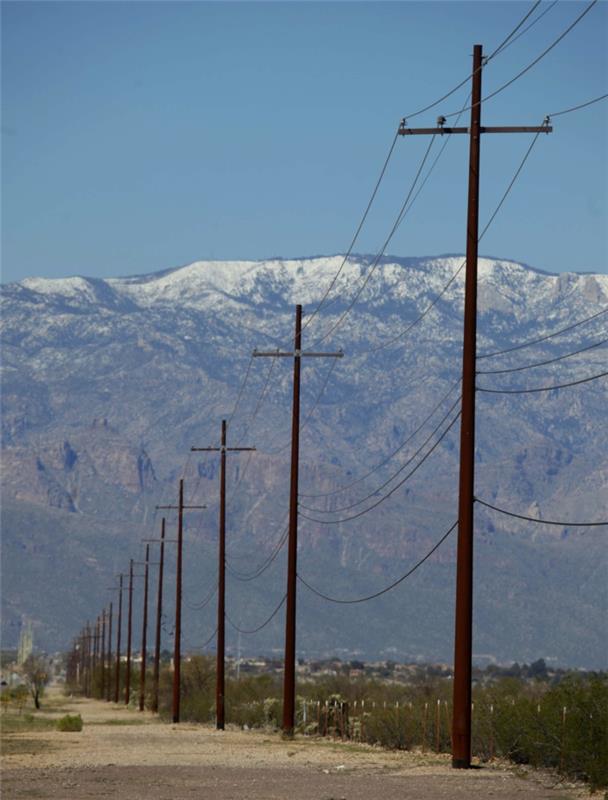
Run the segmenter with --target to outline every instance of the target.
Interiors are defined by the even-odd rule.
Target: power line
[[[608,98],[608,93],[607,93],[586,102],[580,104],[576,106],[569,108],[556,112],[551,113],[548,117],[552,118],[563,115],[582,109],[598,102],[607,98]]]
[[[323,395],[332,374],[338,363],[338,360],[333,360],[327,372],[320,390],[315,400],[300,427],[300,433],[307,426]],[[273,450],[260,450],[263,454],[270,455],[276,455],[284,451],[291,443],[291,439],[288,439],[282,446]]]
[[[441,97],[424,107],[412,113],[405,115],[405,119],[412,119],[435,107],[455,93],[456,91],[469,82],[475,73],[469,73],[465,78],[445,94]],[[532,14],[539,4],[539,2],[535,2],[530,10],[508,35],[487,58],[485,63],[487,63],[507,47],[512,38],[526,20]],[[526,30],[530,28],[554,5],[557,0],[534,21]],[[523,31],[519,34],[521,35],[526,31]]]
[[[200,611],[204,609],[213,598],[217,591],[217,584],[207,595],[200,603],[191,604],[184,600],[184,604],[191,610]]]
[[[287,540],[288,536],[288,527],[286,527],[284,532],[274,550],[256,570],[252,573],[241,573],[235,570],[227,564],[227,568],[230,574],[238,580],[242,582],[248,582],[257,578],[269,568],[276,558]]]
[[[265,399],[269,386],[271,376],[277,359],[271,359],[269,367],[265,381],[263,385],[262,390],[251,416],[241,436],[238,441],[237,446],[240,446],[246,435],[249,431],[258,414]],[[251,459],[251,453],[249,457]]]
[[[238,442],[237,446],[241,445],[246,435],[249,431],[259,412],[262,406],[266,396],[276,359],[272,359],[268,371],[265,382],[255,408]],[[234,499],[237,491],[247,472],[253,456],[253,452],[249,452],[243,467],[239,472],[239,476],[227,500],[227,505],[231,504]]]
[[[387,499],[409,479],[425,462],[435,450],[451,429],[460,416],[460,411],[426,454],[408,474],[385,495],[372,505],[356,514],[337,520],[323,520],[305,515],[298,512],[300,516],[310,521],[325,525],[338,524],[345,522],[350,521],[362,516],[375,508]]]
[[[368,601],[384,594],[391,590],[400,584],[428,560],[431,556],[448,537],[458,524],[457,520],[447,531],[428,553],[403,575],[387,587],[375,593],[361,598],[351,599],[341,599],[332,597],[323,593],[316,589],[298,574],[298,579],[312,592],[318,596],[330,602],[341,604],[354,604]]]
[[[517,35],[507,41],[496,50],[492,55],[495,56],[502,52],[509,47],[522,36],[533,27],[557,4],[558,0],[553,0],[553,2],[548,5],[546,9],[539,14],[536,18]]]
[[[434,135],[430,141],[417,172],[395,222],[380,251],[375,258],[361,285],[345,310],[336,322],[319,338],[310,347],[315,347],[326,339],[340,326],[355,304],[374,273],[392,238],[408,211],[408,205],[425,164],[427,160],[436,137]]]
[[[511,512],[493,505],[484,501],[475,496],[475,501],[488,508],[508,516],[537,523],[563,527],[585,527],[608,526],[608,521],[598,522],[579,522],[557,521],[535,518]]]
[[[333,509],[321,509],[307,506],[300,503],[298,506],[312,512],[330,514],[338,513],[349,510],[370,499],[387,486],[410,464],[423,449],[437,432],[461,400],[461,396],[459,396],[446,413],[437,425],[416,451],[404,462],[394,474],[389,477],[386,481],[365,497],[357,501],[344,506]]]
[[[368,215],[386,171],[391,158],[399,135],[397,130],[392,142],[387,156],[385,160],[379,177],[373,190],[372,194],[346,253],[338,270],[321,299],[304,324],[302,330],[306,329],[320,310],[339,277],[350,255]]]
[[[299,497],[310,498],[328,497],[346,490],[366,479],[379,469],[386,464],[399,452],[407,445],[432,417],[460,382],[460,378],[453,383],[447,393],[441,399],[429,414],[422,422],[393,452],[366,474],[339,488],[329,492],[314,494],[299,493]]]
[[[238,632],[244,634],[253,634],[258,632],[269,624],[284,604],[288,594],[285,594],[279,604],[265,622],[253,629],[242,629],[233,622],[226,613],[226,618],[230,625]]]
[[[237,397],[232,411],[227,419],[228,426],[231,423],[234,416],[242,398],[249,376],[253,361],[253,356],[250,356],[249,362],[248,362],[244,377],[237,394]]]
[[[425,318],[432,309],[445,294],[451,285],[465,267],[466,260],[463,260],[459,267],[435,297],[418,317],[403,330],[388,340],[375,347],[363,352],[362,355],[376,352],[390,345],[408,333],[414,327]],[[478,238],[478,244],[482,240],[507,198],[525,165],[541,132],[537,132],[526,152],[506,189]]]
[[[608,338],[586,346],[575,351],[564,354],[551,359],[522,366],[495,370],[480,370],[475,374],[497,374],[508,373],[526,370],[536,367],[548,365],[596,348],[608,342]]]
[[[218,631],[217,627],[216,627],[211,636],[201,645],[195,648],[190,647],[192,648],[190,649],[198,649],[202,650],[210,644],[212,640],[216,637]]]
[[[493,92],[480,100],[479,103],[484,103],[506,89],[531,69],[551,51],[584,17],[599,0],[593,0],[565,31],[555,40],[538,56],[529,64],[512,78]],[[452,112],[443,116],[447,119],[456,116],[459,112]]]
[[[370,210],[384,176],[395,147],[398,136],[398,131],[392,142],[377,182],[345,256],[337,272],[323,296],[312,313],[308,317],[303,327],[304,331],[319,312],[337,281],[351,253]],[[556,0],[517,36],[513,38],[519,29],[540,4],[540,0],[536,0],[532,7],[524,16],[516,26],[486,60],[486,64],[505,49],[534,25],[556,4]],[[407,117],[412,118],[437,105],[458,90],[470,80],[471,75],[468,76],[449,92],[431,104]],[[447,140],[422,184],[421,190],[446,146]]]
[[[438,153],[434,159],[426,174],[422,180],[420,185],[408,204],[405,212],[402,216],[398,226],[398,228],[401,224],[405,215],[409,213],[412,207],[431,176],[436,166],[443,154],[449,142],[452,137],[452,133],[447,133],[444,138],[444,141]],[[336,303],[340,298],[337,296],[325,305],[325,310]],[[471,95],[469,93],[463,107],[466,107]],[[458,124],[459,116],[458,118],[455,124]]]
[[[608,306],[590,316],[583,319],[573,324],[552,333],[503,349],[480,355],[477,355],[477,360],[479,360],[504,354],[528,347],[539,343],[574,329],[579,326],[591,321],[599,316],[608,312]]]
[[[532,7],[503,41],[486,59],[486,64],[493,58],[501,52],[503,51],[528,29],[534,25],[543,16],[546,11],[533,21],[530,26],[519,34],[519,36],[515,36],[518,30],[533,13],[540,4],[540,0],[537,0]]]
[[[515,394],[532,393],[564,388],[586,383],[603,377],[608,376],[608,372],[605,372],[575,381],[552,386],[527,389],[520,389],[510,390],[506,389],[502,390],[492,389],[476,386],[476,390],[488,393],[503,394]]]

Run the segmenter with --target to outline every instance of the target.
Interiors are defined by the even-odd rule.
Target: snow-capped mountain
[[[464,257],[382,258],[335,256],[243,262],[200,262],[150,275],[107,279],[28,279],[2,287],[3,452],[5,640],[14,639],[21,613],[33,616],[41,643],[61,644],[108,601],[108,577],[140,554],[139,539],[157,524],[152,505],[175,496],[177,478],[184,473],[188,495],[208,503],[207,513],[190,518],[188,532],[190,605],[196,606],[214,579],[218,459],[189,452],[190,447],[217,444],[221,418],[229,419],[229,442],[256,445],[258,452],[229,458],[229,557],[233,572],[251,572],[280,541],[287,509],[291,380],[289,359],[251,358],[252,349],[292,348],[295,303],[304,304],[304,349],[345,352],[343,359],[305,359],[303,373],[301,473],[301,575],[313,585],[337,597],[353,597],[383,588],[422,556],[455,520],[458,466],[458,384],[461,362]],[[522,515],[557,520],[604,520],[608,518],[607,382],[604,378],[549,392],[495,395],[483,389],[529,389],[568,383],[607,371],[607,329],[608,275],[548,273],[506,260],[484,258],[479,261],[477,497]],[[499,660],[547,658],[589,666],[606,662],[601,618],[606,601],[606,528],[541,527],[477,507],[476,652]],[[352,608],[328,605],[301,586],[299,648],[303,654],[332,651],[450,659],[455,536],[451,537],[413,577],[379,600]],[[230,583],[229,613],[233,621],[252,628],[270,613],[284,592],[283,551],[258,581]],[[281,614],[243,649],[258,651],[282,647]],[[190,645],[204,641],[213,629],[213,612],[189,610]],[[567,331],[536,344],[495,356],[487,355],[568,327]],[[347,521],[388,494],[388,498],[363,515]],[[443,433],[443,438],[424,462],[418,465]],[[528,369],[498,372],[548,361]]]

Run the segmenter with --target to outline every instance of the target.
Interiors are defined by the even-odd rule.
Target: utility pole
[[[96,690],[96,682],[98,667],[99,632],[99,615],[95,621],[95,625],[92,630],[93,643],[92,674],[92,683],[91,692],[92,696],[95,696]]]
[[[126,675],[125,678],[125,705],[129,705],[130,694],[131,660],[132,630],[132,609],[133,587],[133,559],[130,560],[129,574],[128,597],[127,639]]]
[[[87,620],[86,630],[87,650],[86,660],[87,664],[87,669],[86,688],[85,692],[87,697],[91,697],[92,678],[91,680],[92,664],[92,628]]]
[[[528,133],[551,132],[548,117],[542,127],[485,127],[481,126],[481,79],[483,66],[482,45],[475,45],[473,56],[470,128],[444,127],[445,117],[439,117],[436,128],[409,129],[403,119],[399,131],[400,135],[426,135],[469,134],[469,164],[463,357],[462,388],[458,532],[457,559],[452,742],[452,767],[468,769],[471,765],[471,701],[474,510],[475,389],[476,357],[477,281],[480,148],[481,133]]]
[[[160,666],[161,636],[162,614],[163,586],[164,560],[165,530],[166,522],[163,516],[161,523],[161,535],[160,539],[143,540],[151,543],[153,541],[160,542],[160,552],[157,597],[156,625],[155,638],[155,647],[153,673],[153,688],[151,710],[156,713],[158,709]]]
[[[172,716],[173,723],[179,723],[180,719],[181,662],[181,617],[182,595],[182,568],[183,546],[183,510],[206,509],[205,505],[184,505],[184,480],[180,478],[179,489],[179,498],[177,506],[156,506],[157,509],[178,509],[178,517],[177,557],[176,574],[176,591],[174,659],[173,693]]]
[[[101,681],[100,692],[101,700],[105,698],[106,663],[106,610],[105,607],[102,611],[101,622]]]
[[[144,711],[145,703],[145,688],[146,666],[147,627],[148,609],[148,589],[149,567],[149,543],[146,547],[144,582],[143,615],[142,628],[141,657],[140,688],[139,707],[139,711]]]
[[[271,351],[267,352],[253,351],[253,357],[293,357],[293,394],[292,417],[290,491],[287,586],[284,678],[283,709],[283,734],[292,737],[295,723],[295,678],[297,555],[298,489],[300,410],[301,357],[343,357],[342,351],[332,353],[310,352],[303,352],[301,348],[302,318],[302,305],[296,305],[294,347],[294,352]]]
[[[123,574],[119,574],[119,603],[118,608],[117,631],[116,658],[116,662],[114,696],[114,702],[118,704],[120,693],[120,670],[121,648],[122,615],[123,576]]]
[[[107,670],[108,670],[106,686],[107,686],[106,699],[109,702],[111,698],[111,677],[112,655],[112,631],[113,609],[113,605],[111,601],[109,605],[108,622],[108,634],[107,643],[108,647],[107,654]]]
[[[219,551],[218,574],[218,610],[216,661],[216,727],[219,731],[225,728],[225,577],[225,542],[226,494],[226,452],[255,451],[256,447],[226,447],[226,420],[222,420],[221,427],[221,447],[191,447],[191,451],[206,452],[220,452],[220,496],[219,519]]]

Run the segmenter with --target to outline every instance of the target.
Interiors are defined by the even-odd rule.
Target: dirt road
[[[487,798],[494,800],[571,800],[587,796],[586,792],[571,786],[556,785],[556,780],[495,765],[466,771],[452,771],[448,757],[431,754],[388,752],[354,744],[304,738],[284,742],[278,734],[255,731],[228,730],[220,733],[211,728],[187,724],[173,725],[161,723],[151,714],[128,710],[122,706],[90,700],[62,701],[61,707],[45,713],[50,718],[68,713],[81,713],[85,724],[81,733],[62,733],[54,729],[3,735],[2,777],[2,800],[45,798],[51,800],[85,800],[89,798],[112,798],[116,800],[177,800],[193,798],[208,800],[424,800]]]

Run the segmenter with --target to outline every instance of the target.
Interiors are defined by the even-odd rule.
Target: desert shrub
[[[80,714],[74,715],[69,715],[69,714],[60,718],[57,722],[57,730],[64,732],[80,732],[83,728],[83,721]]]

